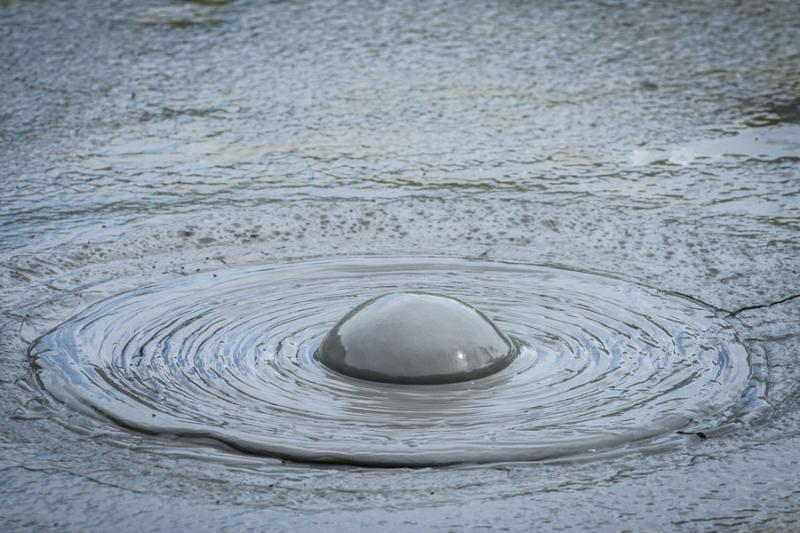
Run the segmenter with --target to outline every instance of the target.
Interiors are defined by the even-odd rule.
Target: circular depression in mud
[[[353,258],[315,261],[193,275],[140,288],[97,303],[36,341],[30,352],[41,384],[55,397],[71,407],[142,432],[214,439],[239,450],[295,460],[369,465],[414,466],[458,463],[537,460],[634,444],[694,427],[713,427],[746,414],[757,393],[747,353],[731,327],[711,309],[695,301],[604,276],[542,266],[448,259]],[[326,368],[314,356],[327,333],[338,320],[362,301],[400,289],[446,294],[480,308],[515,344],[517,355],[506,367],[477,380],[435,385],[392,384],[357,379]]]

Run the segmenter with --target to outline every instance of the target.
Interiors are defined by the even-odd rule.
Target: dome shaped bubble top
[[[324,339],[316,356],[326,367],[355,378],[389,383],[426,385],[461,382],[485,377],[507,366],[516,356],[517,351],[514,345],[487,316],[464,302],[450,297],[420,292],[398,292],[380,296],[359,305],[338,322]]]

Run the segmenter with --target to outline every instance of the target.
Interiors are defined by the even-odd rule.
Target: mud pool
[[[443,1],[271,3],[240,1],[42,3],[0,0],[0,340],[0,524],[4,530],[74,529],[135,531],[147,529],[264,530],[529,528],[532,523],[547,529],[793,529],[800,513],[800,5],[786,1],[765,6],[716,1],[670,6],[644,2],[499,2],[490,6]],[[515,360],[471,390],[460,384],[438,385],[447,401],[433,406],[410,386],[333,381],[312,356],[325,333],[348,309],[369,298],[397,289],[448,293],[485,311],[520,347]]]

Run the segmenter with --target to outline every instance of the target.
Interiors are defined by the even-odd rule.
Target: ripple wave
[[[748,356],[733,328],[712,309],[698,302],[613,278],[552,267],[454,259],[406,258],[340,258],[193,275],[146,286],[99,302],[37,340],[30,352],[40,382],[54,397],[73,408],[141,432],[214,439],[238,450],[295,460],[369,465],[412,466],[481,462],[538,460],[630,445],[697,426],[712,427],[740,418],[752,408],[760,390]],[[481,309],[519,345],[520,355],[502,371],[479,380],[445,385],[396,385],[358,380],[327,369],[315,359],[316,349],[329,328],[350,309],[367,299],[395,290],[419,290],[451,295]]]

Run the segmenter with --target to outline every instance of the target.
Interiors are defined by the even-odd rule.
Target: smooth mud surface
[[[671,6],[637,2],[501,2],[490,6],[457,2],[84,2],[56,3],[0,0],[0,488],[3,530],[301,529],[459,530],[473,528],[541,529],[795,529],[800,518],[800,138],[800,8],[796,2],[752,3],[713,1]],[[331,326],[358,303],[393,290],[425,290],[461,298],[485,312],[522,347],[514,362],[469,390],[438,384],[448,399],[419,416],[419,391],[390,385],[357,386],[317,364],[312,354]]]

